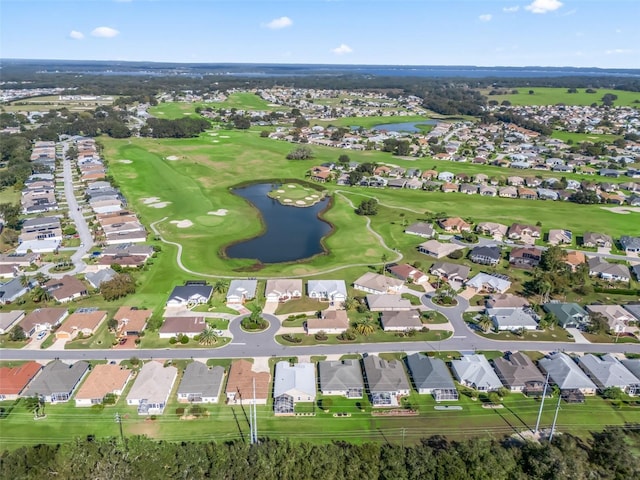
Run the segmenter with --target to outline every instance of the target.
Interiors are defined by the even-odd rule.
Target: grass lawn
[[[160,338],[158,332],[146,331],[145,335],[141,339],[140,348],[147,349],[162,349],[199,348],[216,348],[221,347],[227,344],[232,340],[228,337],[218,337],[217,343],[213,345],[201,345],[198,341],[191,339],[185,344],[177,343],[171,344],[168,339]]]
[[[284,339],[282,335],[277,335],[275,338],[278,343],[289,346],[296,345],[306,346],[309,345],[320,345],[325,344],[329,345],[346,344],[376,343],[397,342],[417,342],[421,341],[428,342],[433,342],[447,339],[451,336],[451,332],[436,331],[422,332],[418,331],[412,336],[398,336],[393,333],[385,333],[380,329],[367,336],[357,334],[355,341],[341,341],[337,339],[337,335],[328,335],[327,341],[319,341],[315,339],[314,335],[298,334],[293,335],[303,341],[295,344]]]
[[[18,349],[24,347],[30,340],[18,341],[10,341],[10,334],[4,334],[0,336],[0,348],[7,348]]]
[[[487,333],[475,332],[480,336],[494,340],[515,341],[536,341],[545,342],[549,341],[568,342],[574,342],[573,337],[570,337],[567,331],[561,328],[557,328],[553,330],[535,331],[531,332],[527,331],[522,335],[517,335],[511,332]]]
[[[12,187],[5,187],[0,190],[0,203],[8,203],[15,204],[20,202],[21,192]]]
[[[320,301],[316,299],[312,299],[305,296],[305,297],[298,299],[293,299],[283,303],[279,303],[274,314],[281,315],[293,314],[301,312],[315,312],[327,309],[329,307],[329,303]]]
[[[640,340],[634,337],[630,336],[619,336],[617,339],[615,335],[602,334],[598,334],[582,333],[588,341],[592,343],[640,343]]]
[[[109,331],[106,320],[98,329],[95,334],[87,338],[81,339],[76,339],[65,344],[65,349],[99,349],[110,348],[115,340],[115,334]],[[108,318],[111,318],[115,312],[110,312]]]
[[[607,134],[598,134],[582,133],[568,132],[555,130],[550,137],[555,138],[562,140],[566,142],[570,140],[575,144],[578,144],[584,142],[589,142],[593,143],[600,142],[611,143],[617,139],[622,137],[617,135]]]
[[[594,103],[601,104],[603,96],[608,93],[615,95],[619,98],[613,102],[615,106],[633,106],[637,107],[640,102],[640,93],[606,89],[595,89],[596,93],[590,94],[585,92],[583,88],[578,89],[578,93],[571,94],[567,92],[567,88],[544,87],[516,87],[519,93],[515,94],[487,96],[488,100],[495,100],[500,103],[505,100],[509,101],[514,105],[554,105],[559,103],[563,103],[567,105],[578,105],[587,106]],[[484,90],[483,94],[487,94],[489,90]],[[528,93],[531,89],[534,93],[532,94]],[[637,99],[638,103],[634,103]]]
[[[292,183],[288,183],[279,186],[278,188],[271,191],[266,194],[271,198],[277,199],[281,204],[290,205],[310,206],[316,204],[324,197],[324,193],[300,184]]]
[[[149,113],[157,118],[172,119],[182,118],[188,115],[197,116],[195,111],[196,107],[217,109],[224,108],[230,109],[233,108],[244,110],[277,111],[288,111],[287,107],[279,106],[271,106],[265,101],[255,94],[244,92],[230,94],[224,102],[170,102],[160,103],[156,106],[149,108]]]

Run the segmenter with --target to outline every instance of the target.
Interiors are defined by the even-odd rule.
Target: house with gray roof
[[[586,306],[586,310],[591,314],[596,313],[603,315],[609,325],[609,329],[613,332],[619,333],[627,331],[628,332],[633,332],[638,328],[634,326],[630,326],[630,322],[635,322],[636,318],[626,309],[619,305],[612,304],[610,305],[590,305]]]
[[[624,309],[628,312],[635,317],[636,320],[640,321],[640,303],[635,303],[631,304],[631,303],[623,306]]]
[[[309,280],[307,283],[307,293],[310,298],[337,303],[344,302],[347,296],[347,288],[344,280]]]
[[[502,383],[484,355],[478,354],[464,355],[459,360],[452,360],[451,364],[453,372],[456,378],[461,384],[482,392],[488,392],[497,390],[502,387]]]
[[[450,282],[457,282],[461,283],[466,281],[471,270],[469,266],[448,262],[435,262],[430,269],[430,273],[446,279]]]
[[[246,301],[251,300],[256,297],[257,283],[257,279],[242,279],[240,280],[231,280],[226,297],[226,303],[240,305],[245,303]]]
[[[383,311],[381,315],[381,323],[384,331],[398,331],[417,330],[422,328],[422,322],[420,316],[420,311],[412,309],[407,311]]]
[[[459,396],[450,372],[443,360],[437,358],[429,357],[420,353],[415,353],[406,357],[406,361],[415,387],[419,394],[431,394],[437,402],[451,400],[458,400]]]
[[[625,265],[607,262],[604,258],[598,257],[593,257],[588,260],[589,272],[590,276],[596,276],[605,280],[627,282],[630,280],[631,276],[629,268]]]
[[[624,359],[620,361],[636,378],[640,379],[640,359]],[[635,396],[640,395],[640,383],[630,387],[627,393],[630,395]]]
[[[399,295],[391,295],[385,294],[381,295],[371,294],[366,295],[366,301],[368,306],[371,311],[408,311],[414,308],[413,307],[408,299],[403,298]]]
[[[622,236],[620,239],[620,243],[623,249],[627,255],[631,253],[640,253],[640,237]]]
[[[164,367],[162,363],[153,360],[143,365],[139,372],[131,389],[127,397],[127,405],[138,406],[137,411],[139,415],[147,415],[162,414],[166,406],[172,389],[178,374],[178,369],[173,366]]]
[[[550,229],[548,235],[548,243],[552,245],[571,244],[573,236],[571,231],[562,229]]]
[[[429,240],[417,246],[420,253],[438,258],[441,258],[448,255],[454,251],[464,249],[465,247],[456,244],[448,243],[443,243],[436,240]]]
[[[334,361],[319,361],[318,366],[321,395],[332,396],[343,396],[347,398],[362,398],[364,389],[364,380],[359,360],[351,359]]]
[[[220,366],[210,367],[203,363],[198,361],[193,361],[186,366],[179,386],[177,392],[177,398],[179,402],[201,403],[218,403],[225,372],[224,368]]]
[[[585,232],[583,236],[583,241],[582,243],[584,247],[594,248],[598,247],[603,248],[608,248],[612,247],[613,243],[611,236],[605,234],[594,232]]]
[[[20,277],[16,277],[3,284],[0,284],[0,304],[4,305],[9,304],[13,302],[29,291],[29,285],[23,285]]]
[[[537,329],[538,325],[535,314],[531,309],[527,309],[520,307],[514,308],[487,309],[487,314],[490,316],[496,330],[499,331],[516,331],[523,330],[532,331]]]
[[[557,385],[561,391],[578,391],[584,395],[595,395],[597,387],[587,376],[574,361],[573,359],[566,354],[561,352],[557,352],[551,354],[546,357],[539,360],[538,365],[544,374],[549,374],[550,381]]]
[[[547,312],[553,314],[557,318],[559,326],[563,328],[577,328],[586,325],[589,321],[589,315],[587,311],[579,305],[575,303],[559,303],[548,303],[543,305],[543,309]]]
[[[89,362],[83,361],[79,361],[70,365],[59,360],[54,360],[45,366],[38,375],[21,395],[23,397],[40,396],[46,403],[55,403],[68,401],[79,384],[90,368]]]
[[[542,395],[545,382],[545,378],[529,357],[521,352],[509,353],[502,357],[499,357],[493,360],[494,369],[504,385],[513,392],[520,392],[526,395]]]
[[[14,310],[12,311],[4,312],[0,312],[0,335],[8,333],[14,326],[24,318],[25,314],[25,310]]]
[[[375,355],[367,355],[363,361],[365,377],[371,402],[374,407],[393,407],[399,405],[399,397],[408,395],[410,392],[410,386],[402,363],[398,360],[387,361]]]
[[[611,387],[619,387],[622,391],[627,392],[631,389],[636,390],[640,385],[640,380],[631,372],[614,356],[610,354],[605,354],[600,358],[592,354],[586,354],[578,359],[578,364],[587,375],[595,384],[600,392]]]
[[[315,364],[306,362],[291,364],[286,361],[279,361],[275,367],[273,397],[274,395],[274,411],[276,415],[289,415],[294,413],[294,407],[296,402],[314,402],[316,395],[316,387]]]
[[[502,254],[501,250],[498,246],[494,245],[485,245],[483,246],[478,246],[472,249],[469,254],[469,258],[472,262],[484,265],[497,265],[501,258]]]
[[[292,299],[301,298],[303,289],[302,279],[270,279],[266,281],[265,296],[267,302],[285,302]]]
[[[506,276],[497,274],[490,274],[481,272],[465,283],[467,287],[475,289],[477,293],[483,292],[494,293],[494,292],[501,293],[505,293],[511,286],[511,281]]]
[[[529,306],[529,301],[523,297],[511,294],[505,293],[507,294],[493,294],[486,300],[485,304],[488,309],[517,308]]]
[[[176,286],[169,297],[166,305],[174,307],[177,306],[192,307],[201,304],[207,303],[211,296],[213,291],[213,287],[205,284],[207,282],[195,281],[190,281],[181,286]]]
[[[95,272],[85,274],[85,279],[95,289],[99,288],[102,283],[112,280],[117,274],[116,272],[109,267],[109,268],[99,270]]]

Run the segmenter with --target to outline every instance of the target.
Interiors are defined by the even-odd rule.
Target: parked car
[[[46,331],[42,331],[36,336],[36,340],[41,340],[46,336],[48,332]]]

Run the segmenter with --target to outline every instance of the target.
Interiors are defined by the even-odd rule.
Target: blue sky
[[[193,62],[377,64],[408,65],[565,66],[614,68],[640,68],[640,0],[308,0],[39,0],[0,0],[0,57],[11,58]]]

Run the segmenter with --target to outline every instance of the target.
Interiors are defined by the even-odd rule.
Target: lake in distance
[[[226,248],[225,255],[230,258],[238,258],[255,259],[263,263],[278,263],[298,261],[325,252],[321,244],[321,239],[331,232],[331,225],[317,216],[327,207],[328,198],[326,197],[316,204],[309,207],[298,207],[283,205],[279,201],[268,197],[267,193],[274,189],[277,185],[269,183],[262,183],[234,189],[233,193],[244,198],[257,208],[261,215],[265,230],[260,236],[234,244]]]
[[[370,130],[402,132],[417,133],[422,131],[415,125],[436,125],[438,122],[435,120],[423,120],[415,122],[410,122],[398,123],[376,125]]]

